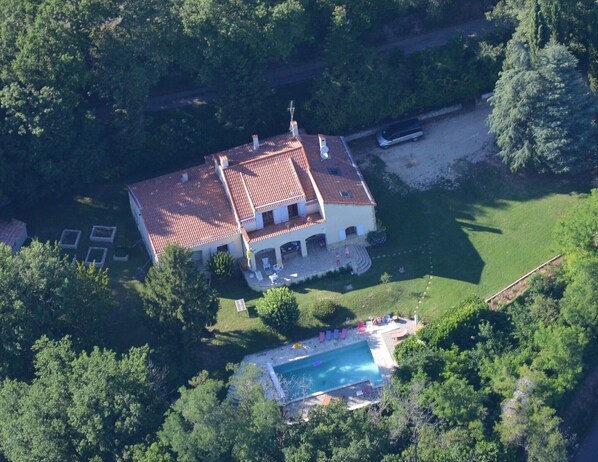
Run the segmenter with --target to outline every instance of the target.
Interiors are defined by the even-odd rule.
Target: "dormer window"
[[[341,172],[339,168],[333,167],[327,169],[329,174],[336,176],[341,176]]]
[[[350,191],[341,191],[340,194],[342,197],[348,198],[352,197],[352,195]]]

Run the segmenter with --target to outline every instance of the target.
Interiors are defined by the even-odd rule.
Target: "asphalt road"
[[[456,33],[460,32],[470,37],[474,37],[486,34],[493,30],[493,25],[485,19],[477,19],[459,25],[447,27],[430,32],[397,40],[379,47],[380,51],[386,52],[399,48],[406,54],[414,53],[427,48],[439,47],[446,44]],[[217,93],[211,89],[203,87],[158,96],[150,97],[146,104],[146,111],[159,111],[212,101],[217,97]],[[318,60],[310,62],[290,64],[267,71],[264,77],[271,87],[277,87],[308,80],[320,75],[324,69],[324,64]]]

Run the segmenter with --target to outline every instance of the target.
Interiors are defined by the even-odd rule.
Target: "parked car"
[[[417,118],[413,118],[392,124],[381,130],[377,134],[377,139],[378,145],[382,148],[387,148],[392,145],[411,140],[416,141],[423,136],[423,130],[421,122]]]

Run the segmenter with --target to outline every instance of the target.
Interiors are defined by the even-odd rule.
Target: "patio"
[[[297,283],[313,277],[319,277],[349,266],[353,268],[356,264],[357,257],[361,258],[368,253],[364,246],[359,249],[354,245],[349,245],[346,252],[343,247],[330,250],[322,248],[316,243],[308,243],[309,255],[305,258],[298,255],[291,258],[286,258],[282,266],[277,265],[273,248],[256,254],[256,271],[243,271],[244,277],[251,288],[258,291],[264,291],[270,288]]]

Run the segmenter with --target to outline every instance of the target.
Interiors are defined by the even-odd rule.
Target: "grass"
[[[314,335],[323,328],[356,323],[360,319],[389,312],[410,316],[416,311],[421,318],[428,321],[434,319],[472,293],[486,298],[557,253],[552,243],[552,229],[557,219],[579,200],[578,192],[585,192],[586,188],[570,180],[513,175],[495,167],[477,167],[469,173],[469,180],[456,190],[448,191],[440,187],[426,192],[410,192],[393,177],[383,179],[378,173],[383,166],[364,171],[378,205],[377,215],[388,229],[389,239],[384,246],[369,249],[373,258],[372,268],[362,276],[338,275],[294,287],[301,310],[299,326],[289,339],[280,338],[264,330],[257,318],[251,315],[252,309],[260,295],[245,288],[242,281],[216,285],[221,297],[221,308],[207,354],[209,364],[218,369],[227,361],[239,361],[245,354]],[[309,315],[309,307],[316,299],[331,298],[343,308],[326,326]],[[244,297],[250,313],[236,313],[233,300]],[[384,284],[379,281],[385,271],[391,275],[391,282]],[[428,245],[431,250],[433,270],[430,266]],[[426,292],[429,274],[433,272],[430,286]],[[394,254],[412,249],[416,251],[399,255]],[[350,283],[353,290],[345,290]]]
[[[239,361],[245,354],[314,335],[323,328],[355,324],[357,320],[390,312],[410,317],[416,311],[423,320],[432,320],[471,293],[486,298],[558,252],[552,245],[552,229],[555,221],[578,201],[577,191],[587,191],[573,181],[513,175],[495,167],[479,167],[467,174],[469,179],[456,190],[448,191],[440,187],[426,192],[409,191],[396,177],[380,174],[384,166],[370,162],[371,167],[365,170],[366,178],[378,203],[377,216],[388,229],[388,241],[383,246],[369,249],[374,265],[361,277],[339,274],[293,287],[301,309],[300,321],[291,338],[285,339],[265,330],[255,315],[255,304],[260,294],[249,290],[242,279],[214,284],[222,299],[218,321],[197,352],[196,362],[188,367],[205,368],[221,373],[226,363]],[[123,184],[110,184],[94,188],[60,203],[43,204],[23,217],[28,223],[30,233],[44,240],[57,241],[63,228],[82,229],[77,258],[84,258],[89,245],[109,248],[107,263],[117,304],[111,316],[106,345],[121,351],[148,342],[156,347],[155,340],[145,326],[139,292],[142,284],[136,279],[137,269],[148,264],[148,258],[129,210],[126,191]],[[313,301],[329,297],[343,308],[326,325],[310,316],[309,309]],[[89,236],[92,225],[118,225],[115,244],[89,243]],[[111,255],[117,246],[131,246],[129,262],[114,262]],[[245,297],[249,312],[236,313],[233,301]],[[391,274],[391,281],[385,284],[379,281],[383,273]],[[431,252],[433,270],[430,265],[428,248]]]

